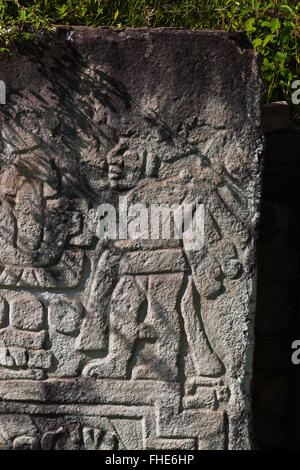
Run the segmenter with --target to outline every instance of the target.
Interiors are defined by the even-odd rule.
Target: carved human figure
[[[55,163],[37,155],[18,156],[10,165],[5,168],[0,178],[0,264],[4,269],[0,276],[0,284],[26,286],[56,287],[56,285],[71,284],[78,282],[83,261],[83,254],[66,252],[66,243],[68,238],[78,230],[78,224],[75,220],[76,216],[70,205],[70,199],[63,195],[61,189],[61,177]],[[71,257],[77,268],[72,275],[68,264]]]
[[[78,349],[85,351],[98,351],[102,357],[88,363],[82,374],[89,376],[117,378],[153,379],[172,381],[179,380],[183,366],[178,360],[188,341],[192,354],[195,375],[200,375],[217,377],[224,373],[224,366],[213,350],[206,335],[201,318],[200,302],[195,302],[195,296],[199,295],[190,265],[184,251],[185,240],[173,240],[171,250],[169,240],[157,240],[139,245],[133,240],[126,240],[112,243],[107,247],[99,242],[100,250],[99,261],[92,275],[93,279],[87,308],[88,314],[77,344]],[[124,182],[122,178],[123,159],[129,148],[122,140],[109,154],[109,162],[113,167],[113,189],[124,188]],[[148,192],[140,187],[135,193],[134,189],[128,193],[134,201],[137,193],[140,201],[147,201]],[[139,170],[135,169],[131,179],[126,172],[127,190],[130,179],[133,187]],[[169,197],[168,188],[164,193],[159,186],[156,195],[162,198]],[[130,152],[129,158],[135,153]],[[140,162],[138,156],[135,161]]]

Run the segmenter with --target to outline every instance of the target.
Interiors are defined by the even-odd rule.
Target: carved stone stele
[[[248,41],[241,34],[231,35],[224,32],[160,29],[60,28],[54,34],[42,35],[37,45],[19,45],[11,62],[0,61],[0,78],[6,83],[7,105],[0,105],[0,442],[4,449],[247,449],[251,447],[249,413],[255,282],[255,245],[260,191],[262,140],[260,129],[262,88],[257,59]],[[99,234],[99,205],[110,204],[116,209],[117,222],[125,215],[119,201],[126,201],[131,229],[137,222],[131,208],[141,203],[149,216],[155,203],[170,207],[175,204],[203,207],[204,241],[191,249],[186,236],[149,237],[148,228],[139,238],[127,235],[104,241]]]

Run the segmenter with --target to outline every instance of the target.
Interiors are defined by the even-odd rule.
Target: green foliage
[[[42,0],[0,0],[0,53],[4,53],[8,59],[12,52],[12,46],[17,41],[35,40],[42,30],[53,31],[53,25],[73,25],[131,27],[180,27],[190,29],[223,29],[229,31],[244,30],[252,41],[255,50],[260,53],[262,74],[268,86],[267,101],[286,100],[290,102],[292,80],[300,79],[299,32],[300,1],[291,0],[273,0],[269,1],[255,0],[232,1],[227,0]],[[292,105],[294,117],[300,119],[300,109]]]

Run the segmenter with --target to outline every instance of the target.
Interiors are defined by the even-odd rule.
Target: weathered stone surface
[[[44,317],[43,312],[43,306],[39,300],[34,297],[32,298],[28,296],[21,297],[15,299],[11,304],[11,323],[14,327],[19,328],[24,330],[28,330],[37,331],[42,329]]]
[[[30,351],[29,355],[28,366],[29,367],[45,369],[50,369],[51,365],[52,358],[53,356],[51,351],[46,351],[43,350],[39,351]]]
[[[8,322],[8,312],[7,305],[4,298],[0,298],[0,328],[7,326]]]
[[[34,349],[38,349],[43,348],[46,339],[46,335],[45,331],[37,332],[24,331],[16,329],[12,327],[7,327],[7,328],[0,330],[0,339],[8,346],[17,346],[25,348]]]
[[[13,347],[9,347],[9,353],[11,356],[16,366],[19,367],[26,366],[28,362],[28,354],[26,349],[24,348]]]
[[[42,36],[37,47],[18,49],[12,63],[0,62],[0,79],[6,81],[7,105],[0,107],[1,172],[0,177],[0,424],[0,447],[19,449],[246,449],[251,446],[248,420],[253,331],[255,243],[260,187],[262,140],[260,126],[262,88],[256,56],[247,40],[224,32],[206,32],[165,29],[149,30],[74,28],[61,28],[55,34]],[[191,250],[188,230],[184,227],[183,237],[149,237],[141,219],[131,210],[134,204],[144,204],[147,215],[151,205],[196,204],[204,206],[204,244]],[[129,210],[128,233],[115,240],[103,240],[99,234],[98,205],[110,203],[116,208],[119,222],[125,209],[118,209],[119,197],[126,197]]]
[[[66,334],[70,334],[75,332],[79,329],[82,313],[82,305],[74,302],[61,299],[51,303],[49,309],[49,325],[57,331]]]

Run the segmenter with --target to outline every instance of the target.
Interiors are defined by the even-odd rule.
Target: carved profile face
[[[143,157],[133,150],[129,149],[129,144],[126,139],[122,138],[108,153],[106,157],[108,165],[108,175],[111,188],[116,189],[130,189],[137,183],[141,175],[143,163]]]
[[[57,265],[65,253],[67,240],[74,231],[73,217],[71,201],[68,197],[62,196],[60,176],[59,172],[53,161],[46,160],[42,157],[35,155],[19,156],[11,165],[4,169],[0,177],[0,266],[15,268],[33,268],[40,269],[39,277],[45,280],[33,280],[38,277],[31,272],[29,284],[38,285],[44,284],[49,285],[55,283],[44,278],[50,275],[44,270]],[[1,274],[0,281],[7,285],[7,281]]]

